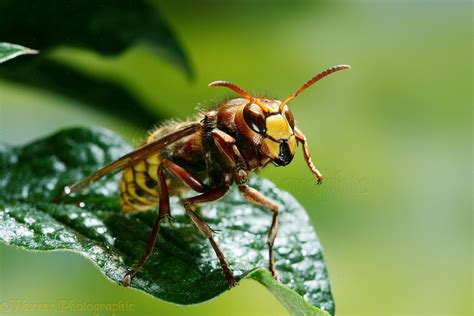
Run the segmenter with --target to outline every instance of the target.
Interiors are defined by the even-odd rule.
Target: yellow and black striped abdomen
[[[123,212],[146,211],[154,207],[158,204],[159,200],[158,173],[158,169],[160,162],[160,158],[158,154],[156,154],[133,165],[124,169],[120,185],[120,199]]]

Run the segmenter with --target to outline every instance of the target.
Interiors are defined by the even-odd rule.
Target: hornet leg
[[[273,247],[274,241],[276,237],[278,229],[278,206],[272,201],[253,188],[249,187],[245,185],[240,185],[239,189],[242,195],[250,202],[256,205],[261,206],[273,212],[272,223],[268,235],[267,243],[269,247],[269,269],[274,279],[278,279],[275,264],[275,259],[273,253]]]
[[[214,188],[202,194],[185,200],[184,205],[187,213],[193,222],[202,233],[209,239],[210,243],[216,254],[218,258],[224,274],[227,280],[229,287],[230,288],[236,285],[236,281],[230,268],[222,252],[213,238],[213,234],[214,232],[204,220],[197,214],[192,210],[191,205],[197,203],[208,202],[217,200],[224,196],[228,191],[229,187],[224,185],[219,187]]]
[[[312,161],[310,152],[308,147],[306,138],[302,132],[297,128],[295,128],[294,131],[296,139],[298,142],[302,143],[303,147],[303,151],[306,162],[312,173],[316,176],[318,185],[319,184],[321,184],[323,180],[323,176],[315,166]]]
[[[161,221],[166,217],[171,217],[170,212],[168,187],[166,183],[165,170],[183,182],[195,191],[202,192],[205,190],[205,185],[198,179],[183,168],[169,160],[163,160],[158,169],[159,189],[159,214],[154,224],[149,238],[144,256],[139,261],[123,278],[121,283],[125,286],[129,286],[133,278],[143,266],[152,253],[159,233]]]

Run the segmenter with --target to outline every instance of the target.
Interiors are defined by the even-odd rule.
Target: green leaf
[[[2,32],[2,40],[27,44],[45,52],[50,49],[63,45],[86,48],[107,55],[116,55],[136,44],[142,43],[148,46],[156,53],[176,64],[189,74],[191,73],[190,65],[184,52],[176,37],[157,9],[146,0],[126,1],[112,1],[102,0],[88,1],[76,0],[60,1],[53,4],[47,1],[25,0],[21,1],[11,0],[0,1],[0,12],[4,12],[0,21],[0,28]]]
[[[72,250],[88,258],[112,281],[119,282],[127,271],[143,254],[156,214],[152,212],[123,215],[120,211],[117,186],[119,174],[108,176],[94,184],[77,196],[68,198],[63,205],[51,202],[65,185],[76,181],[133,149],[119,137],[105,130],[69,129],[22,147],[0,146],[0,242],[32,250]],[[238,280],[249,278],[256,280],[268,288],[293,315],[327,315],[334,312],[334,305],[320,244],[304,210],[294,198],[268,181],[253,176],[248,183],[281,205],[279,233],[275,245],[276,263],[281,282],[274,281],[267,269],[268,263],[266,238],[271,221],[271,213],[246,202],[235,189],[220,201],[203,205],[200,210],[204,219],[217,231],[216,240],[229,262]],[[180,304],[196,304],[213,298],[228,290],[227,283],[209,243],[188,219],[178,199],[174,196],[171,207],[175,222],[163,224],[153,255],[132,282],[132,286],[163,300]],[[85,206],[79,207],[81,201]]]
[[[9,63],[0,67],[0,76],[8,80],[30,85],[34,87],[50,90],[79,102],[83,105],[91,107],[96,110],[104,112],[121,119],[125,118],[129,121],[143,127],[150,128],[158,122],[166,118],[155,113],[151,113],[135,96],[122,86],[110,80],[90,77],[78,71],[56,61],[40,57],[27,62]]]
[[[0,63],[2,63],[6,61],[14,58],[21,55],[30,54],[36,54],[39,52],[38,51],[19,45],[1,42],[0,43]]]
[[[0,2],[0,12],[5,12],[0,20],[0,28],[2,32],[2,40],[22,43],[41,50],[43,57],[25,61],[8,63],[0,68],[0,78],[55,92],[71,98],[81,104],[133,122],[147,129],[163,119],[157,112],[151,110],[113,75],[97,77],[92,76],[82,69],[73,67],[64,60],[55,59],[48,53],[56,48],[66,46],[85,48],[107,57],[118,55],[136,45],[146,46],[154,54],[172,63],[192,77],[190,62],[176,36],[157,8],[145,0],[111,2],[106,0],[88,1],[77,0],[59,1],[53,5],[47,1],[23,0],[24,1],[6,0]]]

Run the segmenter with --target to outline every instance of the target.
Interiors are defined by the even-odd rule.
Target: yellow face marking
[[[280,143],[276,142],[269,138],[264,138],[261,143],[261,145],[260,149],[266,157],[268,157],[273,160],[273,159],[277,158],[280,154]],[[291,153],[293,157],[295,154],[297,144],[296,139],[294,135],[291,135],[288,140],[288,145]]]
[[[261,99],[256,99],[257,101],[261,103],[268,109],[268,113],[270,113],[274,114],[279,112],[279,106],[281,102],[277,100]]]
[[[270,113],[275,113],[279,112],[279,108],[278,104],[277,104],[274,102],[262,101],[262,102],[270,111]]]
[[[268,138],[266,138],[262,141],[261,145],[261,149],[266,156],[271,158],[272,159],[273,159],[279,156],[280,148],[280,144]]]
[[[266,134],[276,140],[287,139],[292,135],[292,131],[287,121],[283,116],[278,114],[279,115],[272,115],[266,118],[266,127],[267,129]]]

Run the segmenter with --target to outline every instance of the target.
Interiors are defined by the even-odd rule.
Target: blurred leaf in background
[[[190,63],[176,37],[157,9],[144,0],[113,2],[104,0],[94,1],[83,1],[79,0],[51,2],[30,0],[23,1],[5,0],[0,3],[0,12],[5,13],[0,20],[0,29],[4,40],[31,46],[41,50],[42,56],[34,60],[12,63],[0,69],[0,77],[10,80],[50,90],[80,101],[85,104],[120,117],[125,117],[132,122],[149,127],[162,117],[148,110],[139,99],[118,81],[108,78],[98,78],[89,75],[80,69],[75,69],[57,59],[51,58],[51,52],[60,47],[68,46],[84,48],[108,58],[122,53],[136,44],[145,45],[150,51],[176,65],[190,77],[192,73]]]
[[[39,52],[38,51],[25,47],[18,45],[7,43],[0,42],[0,63],[2,63],[6,61],[14,58],[21,55],[30,54],[36,54]]]

